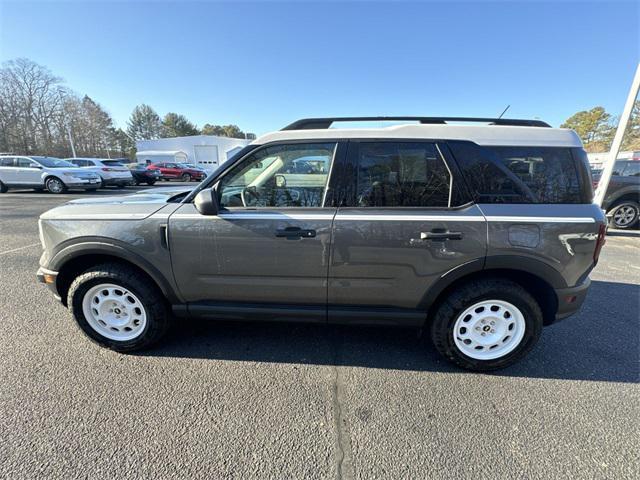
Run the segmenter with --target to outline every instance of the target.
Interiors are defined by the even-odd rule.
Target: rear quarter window
[[[561,204],[590,203],[591,185],[582,171],[587,168],[580,159],[575,158],[571,148],[559,147],[499,146],[479,146],[471,142],[450,142],[449,145],[477,202],[482,203],[516,203]]]

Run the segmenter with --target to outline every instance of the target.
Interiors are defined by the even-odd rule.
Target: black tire
[[[47,189],[50,193],[59,194],[65,193],[68,189],[64,182],[56,177],[50,177],[46,180],[45,185]]]
[[[8,187],[2,182],[0,180],[0,193],[6,193],[8,191]]]
[[[134,186],[139,186],[141,184],[139,180],[135,180],[134,184],[136,185]]]
[[[150,180],[152,181],[148,181],[146,182],[148,186],[152,186],[157,182],[154,180]]]
[[[120,189],[126,188],[124,187],[127,185],[122,184],[117,184],[117,188]]]
[[[180,180],[183,182],[191,182],[192,180],[192,178],[190,174],[186,173],[181,175]]]
[[[633,229],[638,223],[640,216],[640,203],[630,200],[622,200],[610,210],[611,215],[610,224],[611,228],[627,230],[628,229]]]
[[[147,348],[160,340],[169,328],[170,320],[169,308],[166,300],[159,289],[147,278],[132,268],[114,263],[106,263],[91,268],[80,275],[73,281],[69,289],[67,300],[70,309],[79,328],[94,342],[104,347],[121,352],[129,352]],[[125,341],[110,339],[102,335],[90,325],[85,317],[82,306],[84,297],[91,288],[102,283],[108,283],[118,285],[131,292],[141,301],[147,316],[147,320],[143,330],[136,338]]]
[[[496,278],[489,278],[470,282],[463,285],[451,293],[439,304],[431,322],[431,339],[437,351],[450,361],[463,368],[475,371],[488,371],[504,368],[515,363],[527,355],[537,342],[541,334],[543,323],[543,317],[540,307],[534,298],[520,285],[506,279]],[[454,327],[457,319],[465,310],[484,300],[497,300],[509,303],[518,308],[524,317],[524,334],[520,342],[513,350],[498,358],[487,360],[475,359],[466,355],[459,349],[454,340]]]

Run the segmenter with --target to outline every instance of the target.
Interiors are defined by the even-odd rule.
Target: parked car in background
[[[51,193],[63,193],[70,189],[96,190],[100,186],[101,180],[99,176],[93,172],[82,169],[64,160],[52,157],[36,156],[0,156],[0,193],[4,193],[10,188],[31,188],[37,190],[47,190]]]
[[[206,177],[206,173],[202,169],[195,167],[189,167],[180,163],[166,162],[152,164],[146,167],[150,170],[156,170],[160,172],[162,179],[168,181],[172,179],[179,180],[186,182],[193,181],[201,181]]]
[[[640,217],[640,156],[631,159],[619,160],[616,161],[609,185],[603,203],[603,208],[607,213],[611,227],[619,229],[631,229],[638,226]],[[597,187],[601,174],[601,170],[592,171],[594,187]]]
[[[86,170],[92,171],[101,177],[103,187],[108,186],[115,186],[119,188],[123,188],[134,183],[132,174],[126,166],[119,160],[90,158],[70,158],[66,160],[73,164]]]
[[[123,353],[144,348],[161,339],[175,316],[221,319],[285,320],[326,323],[394,325],[421,328],[443,356],[464,368],[482,371],[510,366],[528,353],[539,339],[543,328],[577,312],[586,297],[592,272],[605,239],[605,214],[595,205],[586,154],[576,133],[535,120],[467,119],[490,125],[447,125],[449,119],[424,117],[419,123],[367,129],[330,129],[336,119],[305,119],[257,139],[194,189],[151,189],[140,194],[99,199],[78,199],[42,214],[39,225],[43,248],[38,276],[70,309],[79,327],[95,342]],[[581,329],[578,318],[572,329]]]
[[[159,180],[162,178],[159,169],[147,169],[145,165],[139,164],[131,164],[129,168],[130,168],[130,173],[132,174],[135,185],[139,185],[145,183],[150,186],[155,184]]]

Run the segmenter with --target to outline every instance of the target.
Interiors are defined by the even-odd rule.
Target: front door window
[[[236,166],[220,181],[218,191],[221,207],[269,207],[273,208],[292,207],[323,207],[330,168],[336,146],[335,142],[330,143],[296,144],[277,145],[263,148],[251,155]]]

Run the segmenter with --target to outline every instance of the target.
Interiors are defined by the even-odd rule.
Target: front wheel
[[[66,185],[59,179],[55,177],[51,177],[47,179],[45,186],[50,193],[58,194],[65,193],[67,189]]]
[[[628,200],[629,201],[624,201],[614,207],[611,216],[611,227],[618,229],[632,229],[638,221],[640,214],[640,205],[636,202]]]
[[[148,186],[152,186],[156,183],[155,180],[150,180],[152,181],[148,181],[146,182]]]
[[[146,348],[159,340],[168,329],[170,317],[166,301],[159,289],[140,273],[129,267],[111,263],[107,263],[89,269],[76,278],[71,285],[67,299],[72,313],[80,329],[95,342],[102,346],[121,352],[135,351]]]
[[[520,285],[505,279],[494,278],[480,281],[473,281],[452,292],[437,308],[431,326],[431,339],[436,349],[449,360],[464,368],[477,371],[487,371],[503,368],[513,364],[525,356],[533,347],[540,337],[543,321],[540,307],[534,298]]]
[[[8,187],[2,182],[0,180],[0,193],[6,193],[8,191]]]

